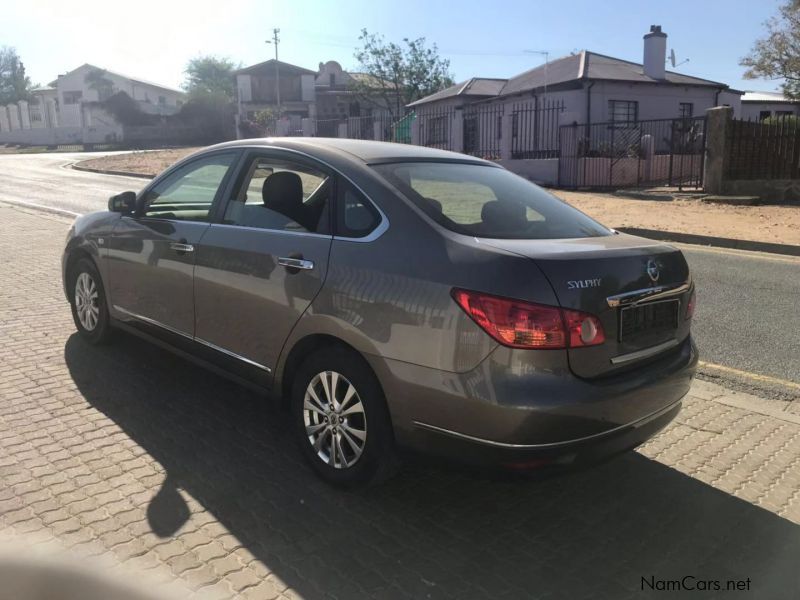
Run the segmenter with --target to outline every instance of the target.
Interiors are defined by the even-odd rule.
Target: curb
[[[152,175],[132,172],[98,169],[84,166],[80,166],[76,163],[69,166],[75,170],[100,174],[119,176],[129,177],[152,180],[155,177]]]
[[[21,208],[26,208],[31,210],[35,210],[73,219],[82,215],[75,212],[48,206],[40,204],[14,200],[0,199],[0,205],[4,204],[12,207]]]
[[[669,241],[690,244],[710,246],[793,256],[800,256],[800,246],[794,245],[754,241],[675,232],[647,229],[628,227],[617,227],[615,230],[625,233],[661,241]]]

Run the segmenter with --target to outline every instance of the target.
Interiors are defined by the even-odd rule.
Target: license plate
[[[671,331],[678,327],[679,300],[675,299],[650,303],[631,307],[623,308],[620,313],[620,341],[647,334]]]

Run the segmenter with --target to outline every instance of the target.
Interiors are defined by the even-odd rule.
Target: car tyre
[[[96,345],[108,342],[112,336],[112,331],[105,293],[100,275],[94,263],[89,258],[81,258],[75,263],[70,272],[68,293],[74,322],[81,337],[90,343]]]
[[[353,487],[373,484],[386,480],[395,472],[397,465],[392,426],[382,389],[376,377],[364,359],[350,350],[339,347],[328,347],[317,351],[307,358],[297,370],[292,387],[291,406],[292,419],[298,443],[304,456],[317,474],[328,483],[340,487]]]

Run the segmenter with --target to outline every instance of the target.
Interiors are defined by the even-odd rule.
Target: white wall
[[[703,116],[708,108],[714,107],[717,99],[717,89],[708,87],[666,85],[660,84],[641,84],[599,81],[595,83],[591,90],[591,110],[593,123],[610,121],[609,104],[611,100],[638,101],[638,119],[642,120],[676,118],[680,116],[680,103],[684,102],[693,103],[693,116]]]
[[[252,102],[252,81],[250,75],[243,74],[239,74],[236,76],[238,93],[238,98],[240,102]]]
[[[761,111],[770,111],[771,116],[776,116],[777,112],[782,111],[790,111],[795,115],[800,115],[800,105],[784,103],[756,102],[741,102],[741,118],[757,121],[760,117]]]

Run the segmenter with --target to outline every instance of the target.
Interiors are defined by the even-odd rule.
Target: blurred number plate
[[[634,306],[622,309],[620,315],[620,341],[629,339],[644,334],[671,331],[677,328],[678,322],[679,300],[675,299]]]

